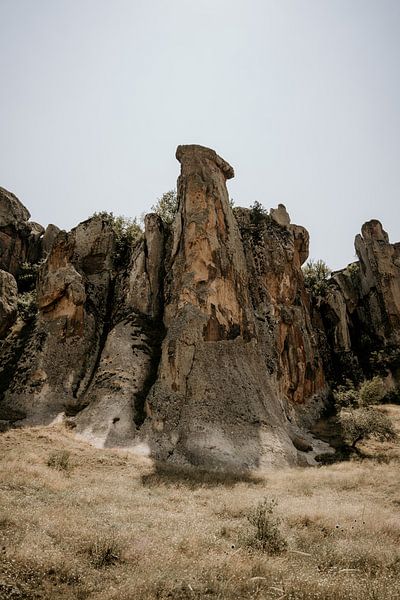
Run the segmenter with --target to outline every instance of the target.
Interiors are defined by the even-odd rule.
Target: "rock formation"
[[[335,377],[342,375],[353,380],[356,371],[357,377],[370,376],[378,372],[382,375],[390,374],[396,385],[400,382],[400,244],[391,244],[380,222],[375,219],[363,224],[361,233],[355,237],[355,248],[359,260],[332,274],[326,296],[320,299],[319,309],[331,351],[331,358],[336,365]]]
[[[0,339],[4,337],[15,320],[17,315],[17,303],[18,293],[17,284],[14,277],[10,273],[0,270]]]
[[[30,214],[13,194],[0,190],[0,420],[11,426],[48,424],[62,418],[81,436],[100,446],[124,446],[161,460],[219,468],[262,469],[268,466],[312,461],[310,448],[319,444],[305,431],[324,405],[330,372],[328,363],[346,355],[358,361],[360,332],[380,341],[380,347],[396,347],[400,330],[400,288],[399,245],[391,245],[378,221],[367,223],[355,241],[360,263],[332,276],[328,295],[315,306],[305,289],[302,265],[308,258],[308,232],[292,222],[283,204],[267,213],[259,204],[250,209],[231,208],[225,181],[235,176],[232,167],[211,149],[195,145],[178,147],[176,155],[182,169],[177,185],[179,206],[173,226],[166,225],[157,214],[146,215],[143,235],[121,251],[121,240],[110,217],[102,213],[80,224],[68,234],[52,225],[45,229],[29,221]],[[28,263],[28,278],[19,265]],[[28,285],[36,277],[36,292]]]
[[[38,224],[29,221],[30,213],[13,194],[0,187],[0,269],[4,270],[15,276],[18,272],[20,265],[26,261],[31,262],[37,262],[40,255],[40,238],[44,232],[44,228]]]

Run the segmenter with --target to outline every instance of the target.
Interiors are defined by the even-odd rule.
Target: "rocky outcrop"
[[[10,273],[0,270],[0,339],[4,337],[15,320],[17,313],[17,299],[18,293],[16,281]]]
[[[51,250],[55,240],[60,230],[57,226],[53,224],[49,224],[46,229],[43,236],[42,241],[42,255],[44,258],[47,257]]]
[[[41,256],[41,238],[44,232],[44,228],[39,224],[29,221],[30,213],[14,195],[3,188],[0,188],[0,269],[8,272],[15,276],[18,274],[21,265],[25,262],[35,263],[39,261]]]
[[[315,394],[324,390],[325,384],[322,362],[319,355],[318,344],[310,317],[309,298],[304,286],[304,279],[301,266],[308,257],[309,235],[304,228],[290,223],[290,218],[284,206],[280,204],[277,210],[272,209],[271,214],[255,213],[254,209],[236,209],[235,213],[240,227],[247,260],[247,270],[253,307],[257,321],[257,337],[262,341],[270,372],[276,374],[279,384],[280,395],[294,403],[304,403]]]
[[[391,244],[378,221],[365,224],[355,243],[360,261],[333,275],[327,286],[327,294],[311,303],[304,282],[302,267],[308,256],[309,236],[303,227],[292,224],[283,204],[267,213],[257,202],[251,209],[231,208],[226,183],[234,174],[232,167],[213,151],[200,145],[179,146],[176,155],[182,169],[178,182],[178,211],[171,227],[154,214],[146,215],[143,234],[128,246],[111,217],[101,214],[86,221],[67,233],[51,225],[45,230],[28,221],[30,215],[13,195],[3,191],[0,215],[0,240],[4,274],[0,271],[0,418],[16,425],[47,423],[66,418],[77,434],[100,446],[122,446],[166,461],[220,468],[262,469],[272,465],[294,464],[308,460],[315,443],[305,427],[318,415],[326,400],[327,382],[338,371],[344,376],[343,359],[349,359],[352,372],[372,364],[365,350],[365,338],[377,349],[398,348],[400,325],[400,283],[399,244]],[[21,279],[17,265],[34,255],[43,261],[37,274],[36,310],[16,316],[17,294],[13,272]]]
[[[250,282],[246,259],[239,229],[231,210],[225,181],[233,175],[233,169],[211,150],[196,146],[179,146],[176,155],[181,164],[181,173],[178,183],[179,208],[174,228],[171,254],[167,260],[164,319],[166,329],[157,379],[146,400],[145,408],[147,417],[140,432],[140,437],[151,453],[164,459],[201,465],[257,468],[261,465],[296,460],[296,453],[285,427],[286,418],[274,379],[269,372],[261,341],[257,337],[256,322],[249,290]]]
[[[26,423],[49,423],[71,405],[75,405],[79,402],[96,365],[102,334],[107,321],[108,297],[111,282],[112,252],[114,236],[111,227],[100,218],[94,218],[83,223],[69,233],[60,232],[55,241],[50,255],[39,271],[37,287],[37,299],[38,313],[34,329],[21,354],[12,379],[3,399],[4,404],[17,409],[19,413],[24,415]]]
[[[239,228],[230,208],[226,186],[226,178],[233,176],[233,169],[211,150],[197,146],[181,146],[176,153],[181,165],[181,175],[178,182],[179,209],[172,231],[165,230],[156,214],[146,217],[144,238],[137,243],[125,273],[117,277],[114,303],[119,303],[114,325],[108,334],[97,370],[85,397],[87,405],[74,419],[77,433],[99,445],[129,446],[163,460],[207,466],[238,468],[260,468],[267,465],[296,462],[298,453],[291,440],[297,427],[287,420],[288,400],[280,395],[275,375],[270,372],[264,342],[258,338],[247,263]]]
[[[376,374],[376,356],[379,352],[383,369],[380,373],[391,372],[399,381],[398,369],[400,365],[400,256],[399,244],[391,244],[380,222],[375,219],[363,224],[361,233],[355,237],[355,247],[359,260],[332,274],[325,297],[319,299],[318,310],[321,314],[331,351],[331,358],[335,367],[332,378],[340,378],[341,374],[350,379]]]
[[[148,393],[157,376],[157,369],[160,357],[161,342],[164,334],[161,311],[163,303],[164,247],[165,234],[163,223],[156,214],[146,215],[144,237],[138,241],[133,249],[129,264],[116,278],[111,302],[112,308],[107,327],[104,331],[103,343],[96,368],[84,394],[84,404],[86,408],[77,415],[74,423],[77,433],[99,446],[127,446],[141,448],[141,443],[138,438],[139,430],[146,417],[144,405]]]
[[[381,340],[390,343],[400,343],[400,244],[390,244],[387,233],[383,229],[381,223],[375,219],[363,225],[361,235],[356,235],[355,246],[360,263],[360,272],[359,277],[361,285],[360,296],[362,307],[360,314],[360,319],[371,327],[371,333]]]

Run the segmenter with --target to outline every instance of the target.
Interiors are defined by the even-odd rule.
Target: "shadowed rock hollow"
[[[0,224],[1,263],[0,280],[0,357],[1,361],[0,416],[4,426],[50,423],[64,417],[77,434],[100,446],[120,446],[176,463],[235,469],[262,469],[270,466],[312,461],[313,453],[302,452],[313,445],[315,450],[324,444],[312,439],[305,429],[319,414],[326,397],[326,353],[334,360],[343,351],[356,355],[351,328],[361,326],[375,336],[397,344],[399,325],[399,274],[397,245],[390,245],[378,221],[365,225],[355,244],[360,257],[362,283],[356,291],[345,273],[335,274],[330,284],[332,292],[321,308],[311,307],[301,268],[308,256],[308,231],[292,223],[283,204],[269,213],[231,207],[225,181],[235,175],[232,167],[212,150],[198,145],[179,146],[175,155],[182,166],[177,186],[179,206],[173,226],[166,225],[157,214],[146,215],[143,236],[133,244],[123,261],[115,261],[117,237],[110,221],[100,215],[87,220],[68,233],[50,225],[46,230],[28,221],[29,213],[13,195],[1,189]],[[25,319],[18,315],[18,265],[27,260],[32,263],[41,260],[36,283],[37,314]]]

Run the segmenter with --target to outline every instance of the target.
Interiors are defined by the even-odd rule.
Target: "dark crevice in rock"
[[[146,338],[146,344],[142,349],[148,353],[150,357],[150,365],[148,373],[140,392],[136,393],[133,402],[133,419],[137,429],[142,426],[146,418],[146,400],[151,389],[157,380],[158,370],[162,352],[162,343],[166,335],[166,331],[163,320],[165,301],[164,297],[165,293],[165,280],[166,276],[165,259],[168,249],[168,243],[171,243],[171,232],[164,230],[163,251],[158,272],[158,280],[157,293],[154,319],[144,315],[135,315],[134,322],[143,332]],[[146,242],[144,245],[145,259],[145,268],[150,282],[150,273],[147,272],[147,263],[149,256],[149,250]]]
[[[104,318],[101,332],[98,340],[94,362],[89,375],[84,383],[82,391],[80,388],[84,378],[80,378],[73,393],[73,398],[79,398],[79,402],[75,408],[74,406],[75,414],[87,406],[85,401],[85,397],[92,383],[98,369],[103,351],[109,334],[113,326],[114,297],[115,295],[115,279],[111,279],[108,289]]]
[[[146,400],[151,389],[157,379],[158,369],[161,357],[162,342],[165,336],[165,329],[162,320],[154,320],[144,315],[138,315],[136,314],[131,317],[132,322],[142,331],[146,339],[146,344],[141,343],[140,348],[150,355],[150,365],[148,373],[141,390],[133,397],[133,419],[137,429],[142,426],[146,418],[146,413],[145,406]]]
[[[0,419],[5,419],[13,422],[25,418],[25,413],[17,409],[3,405],[4,396],[7,390],[12,387],[18,372],[19,362],[35,327],[35,319],[33,318],[25,323],[17,337],[12,336],[2,342],[0,349],[1,357],[0,380]]]

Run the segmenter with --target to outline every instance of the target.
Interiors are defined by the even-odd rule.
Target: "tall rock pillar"
[[[181,174],[178,180],[179,211],[176,218],[171,253],[166,269],[164,321],[167,329],[157,379],[147,399],[146,406],[147,418],[142,429],[153,454],[181,463],[257,468],[262,462],[283,463],[296,454],[283,425],[285,419],[275,383],[270,377],[262,349],[255,336],[254,315],[250,296],[247,266],[240,233],[229,203],[226,180],[234,176],[232,167],[212,150],[196,145],[178,147],[176,155],[181,165]]]

